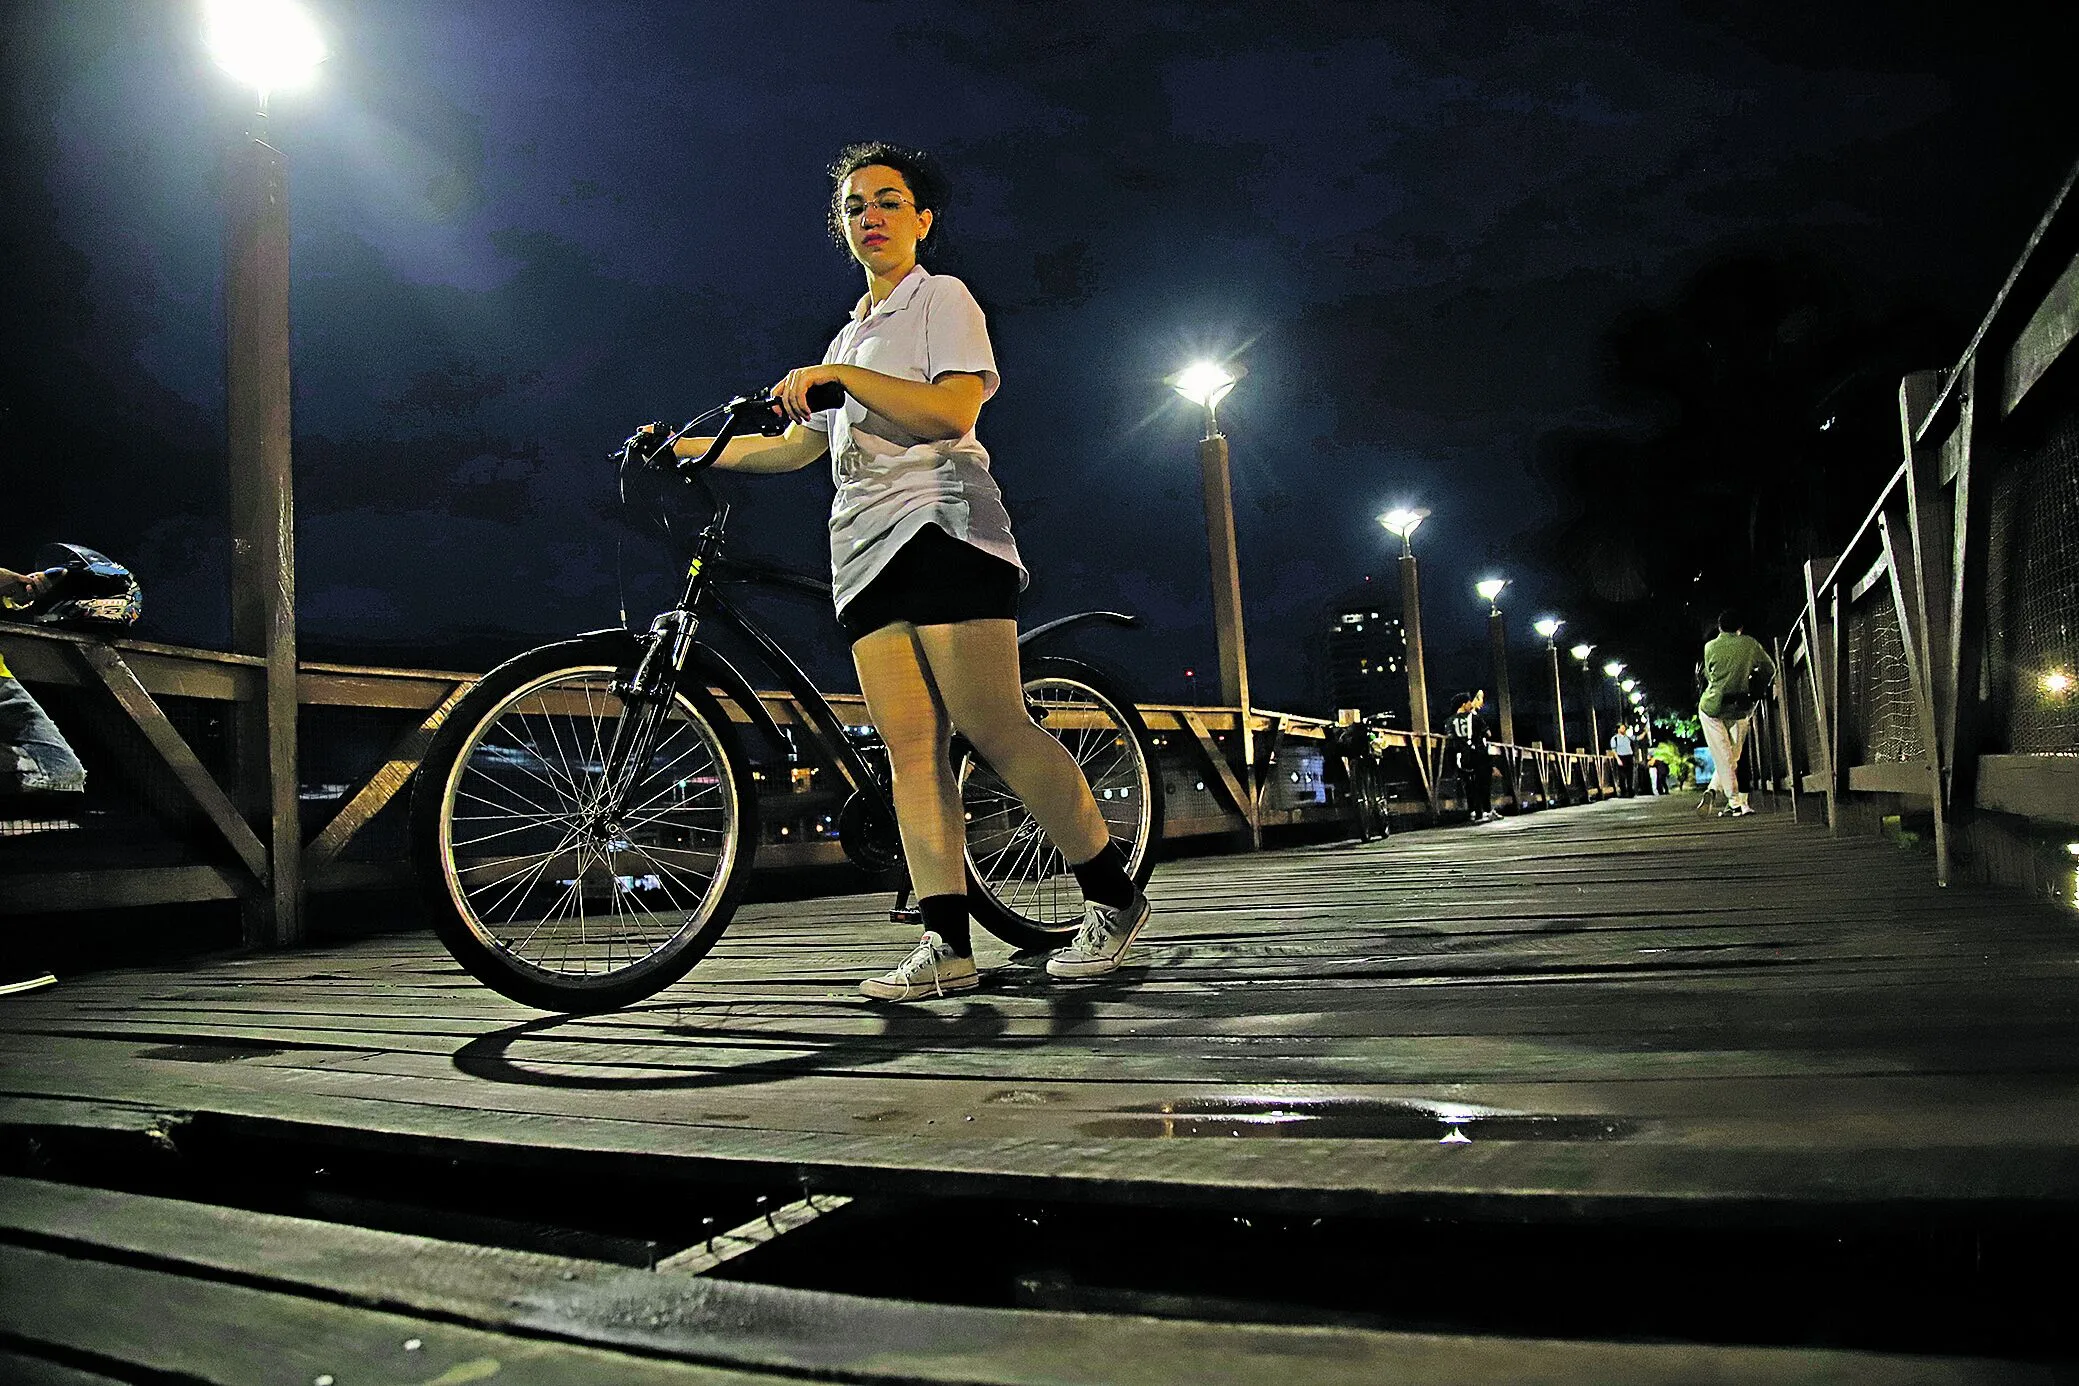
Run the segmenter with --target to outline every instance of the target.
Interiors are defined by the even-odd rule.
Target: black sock
[[[1134,887],[1126,871],[1126,860],[1116,841],[1108,840],[1105,846],[1090,861],[1070,866],[1086,899],[1114,909],[1124,909],[1132,903]]]
[[[959,957],[969,957],[972,953],[969,906],[966,894],[947,894],[920,898],[919,903],[925,929],[938,934],[942,941]]]

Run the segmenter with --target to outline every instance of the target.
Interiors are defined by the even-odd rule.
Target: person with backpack
[[[1718,615],[1718,634],[1705,645],[1701,665],[1702,690],[1697,708],[1713,767],[1710,789],[1698,806],[1700,813],[1709,807],[1711,791],[1723,794],[1725,804],[1719,811],[1720,817],[1741,817],[1753,812],[1746,794],[1739,788],[1738,767],[1755,709],[1775,680],[1776,666],[1760,643],[1744,633],[1742,616],[1730,608]]]
[[[1450,720],[1446,753],[1462,776],[1472,823],[1492,822],[1500,817],[1491,809],[1491,754],[1488,748],[1489,734],[1480,712],[1484,705],[1484,690],[1473,690],[1454,699],[1455,710]]]

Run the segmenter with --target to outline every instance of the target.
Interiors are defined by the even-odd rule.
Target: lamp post
[[[1533,628],[1536,633],[1546,640],[1551,663],[1554,691],[1557,740],[1557,749],[1563,753],[1567,749],[1564,719],[1559,652],[1556,643],[1556,635],[1566,622],[1558,618],[1547,616],[1534,623]]]
[[[1502,578],[1489,578],[1474,584],[1477,595],[1489,604],[1489,638],[1503,743],[1514,745],[1516,740],[1508,667],[1505,623],[1497,599],[1509,580]]]
[[[247,942],[288,946],[302,940],[301,833],[298,806],[294,524],[290,465],[289,232],[285,160],[268,141],[266,106],[271,93],[302,84],[326,56],[324,41],[308,17],[287,0],[212,0],[205,13],[207,46],[220,66],[256,97],[243,137],[226,153],[224,303],[228,466],[232,540],[232,642],[235,652],[264,657],[264,692],[257,708],[241,708],[237,739],[240,779],[246,810],[267,820],[268,880],[245,916]]]
[[[1245,372],[1202,361],[1172,375],[1166,382],[1181,396],[1202,408],[1204,431],[1199,447],[1222,702],[1237,709],[1244,776],[1252,806],[1256,792],[1256,768],[1250,712],[1250,696],[1227,441],[1218,424],[1216,410]],[[1254,807],[1247,812],[1253,839],[1260,843],[1260,830]]]
[[[1245,731],[1250,698],[1227,441],[1218,424],[1216,410],[1244,373],[1212,363],[1197,363],[1169,378],[1167,384],[1203,411],[1204,433],[1199,445],[1222,698],[1224,703],[1242,710]]]
[[[1591,719],[1591,740],[1588,749],[1590,755],[1599,755],[1602,750],[1598,717],[1593,694],[1592,673],[1589,659],[1595,647],[1585,642],[1573,646],[1569,652],[1581,665],[1584,688],[1584,696]]]
[[[1401,539],[1404,548],[1399,563],[1403,607],[1402,618],[1408,650],[1407,668],[1410,704],[1410,729],[1418,735],[1428,735],[1430,727],[1421,621],[1418,570],[1411,543],[1412,533],[1431,512],[1426,509],[1395,508],[1378,517],[1381,526]]]

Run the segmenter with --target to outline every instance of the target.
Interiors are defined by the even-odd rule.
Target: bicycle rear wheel
[[[627,704],[612,689],[639,654],[634,638],[613,633],[553,645],[522,655],[488,674],[450,715],[422,765],[411,818],[412,853],[426,901],[443,944],[472,975],[515,1001],[555,1012],[588,1012],[629,1005],[677,981],[710,950],[734,911],[756,843],[757,807],[749,765],[718,702],[702,688],[683,687],[665,704]],[[605,761],[617,735],[648,739],[648,752],[632,764],[618,810],[605,778]]]
[[[1162,822],[1162,784],[1147,729],[1135,706],[1100,673],[1079,662],[1054,656],[1025,660],[1023,686],[1033,721],[1060,740],[1076,759],[1137,887],[1148,881]],[[966,852],[970,881],[970,903],[976,921],[997,937],[1022,949],[1063,947],[1082,920],[1083,896],[1066,862],[1009,786],[971,752],[958,767],[967,824]]]

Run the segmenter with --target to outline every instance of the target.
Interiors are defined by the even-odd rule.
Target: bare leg
[[[965,894],[964,822],[958,787],[949,759],[950,723],[913,626],[898,622],[866,635],[851,648],[871,719],[890,755],[893,796],[903,850],[917,897]]]
[[[1070,864],[1082,864],[1097,856],[1110,840],[1109,829],[1072,754],[1029,717],[1022,691],[1015,621],[975,620],[915,628],[916,636],[945,714],[1018,796]]]

